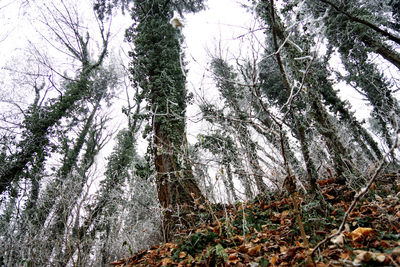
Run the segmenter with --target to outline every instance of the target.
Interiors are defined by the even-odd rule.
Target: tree
[[[156,181],[159,201],[161,205],[165,210],[163,230],[167,241],[174,229],[174,217],[179,209],[193,209],[196,201],[204,202],[204,198],[194,179],[191,167],[186,157],[185,112],[188,99],[185,84],[185,75],[182,64],[182,53],[180,44],[182,39],[179,29],[175,29],[170,23],[174,10],[180,13],[184,10],[195,12],[203,7],[202,1],[184,1],[186,2],[160,0],[148,1],[136,0],[132,9],[131,15],[135,23],[127,32],[127,39],[134,44],[134,51],[130,53],[132,60],[131,70],[134,86],[141,87],[147,101],[151,119],[151,123],[147,128],[147,134],[151,131],[152,135],[150,140],[155,171],[157,175]]]
[[[238,159],[237,150],[238,150],[234,142],[230,136],[227,136],[223,133],[216,131],[217,132],[209,135],[198,135],[199,142],[196,146],[207,150],[213,154],[214,156],[218,157],[219,164],[221,164],[220,173],[224,173],[225,168],[226,177],[223,176],[222,178],[227,194],[227,198],[229,202],[233,201],[236,202],[238,201],[238,197],[236,193],[234,184],[233,180],[232,165],[233,164],[237,163]],[[243,181],[243,185],[245,188],[245,194],[247,198],[252,195],[250,187],[247,181]]]
[[[400,69],[400,56],[393,46],[393,42],[399,44],[400,40],[396,29],[396,25],[390,22],[397,19],[396,10],[396,6],[392,1],[388,6],[388,3],[382,3],[378,6],[372,1],[368,1],[364,4],[360,4],[360,1],[352,0],[345,3],[337,3],[336,1],[320,0],[318,3],[307,1],[307,12],[311,13],[315,19],[322,18],[325,27],[324,36],[329,42],[330,51],[337,49],[348,74],[338,76],[355,89],[369,101],[373,108],[372,116],[377,122],[380,135],[385,139],[388,146],[392,148],[391,137],[396,124],[399,119],[397,115],[400,110],[398,101],[394,96],[394,86],[378,68],[379,61],[375,61],[371,60],[371,54],[379,54],[384,59]],[[394,30],[393,34],[388,31],[383,27],[390,27]],[[328,12],[326,16],[322,14],[322,10],[327,8]],[[393,17],[388,16],[388,10],[392,11]],[[368,141],[373,148],[375,145]],[[391,159],[395,161],[393,154]]]
[[[258,15],[263,21],[269,31],[267,37],[268,42],[266,54],[267,62],[273,66],[275,66],[273,79],[278,83],[271,87],[264,87],[262,92],[258,90],[257,95],[258,99],[262,99],[262,93],[267,93],[269,97],[273,97],[272,101],[279,105],[280,110],[285,114],[285,119],[289,124],[293,132],[295,137],[299,140],[302,154],[306,167],[306,171],[311,190],[315,194],[317,186],[316,183],[317,175],[315,165],[310,155],[310,139],[309,135],[310,123],[309,117],[306,112],[306,103],[300,99],[301,89],[292,85],[295,79],[301,88],[303,85],[302,81],[308,74],[308,67],[302,69],[303,73],[301,76],[292,77],[291,71],[286,70],[286,64],[292,61],[283,61],[284,55],[283,47],[287,47],[288,51],[293,52],[298,48],[290,46],[286,40],[284,26],[276,12],[273,1],[256,3],[255,2]],[[261,81],[265,85],[270,85],[270,82]],[[265,77],[269,78],[268,74],[259,77]],[[289,56],[293,60],[293,55]],[[275,79],[279,77],[280,81]],[[272,92],[268,93],[271,88]],[[292,41],[291,45],[295,44]],[[275,75],[278,71],[278,76]]]
[[[63,52],[71,63],[68,67],[75,73],[71,74],[50,64],[45,51],[31,43],[32,56],[36,59],[34,68],[44,72],[33,73],[28,70],[19,74],[34,78],[31,84],[35,97],[29,106],[21,108],[23,119],[16,134],[16,140],[3,155],[1,166],[1,193],[9,190],[11,194],[3,199],[9,209],[8,219],[2,227],[2,241],[7,249],[5,253],[5,265],[19,265],[24,264],[45,265],[60,260],[59,265],[66,264],[63,260],[68,261],[67,250],[64,246],[69,239],[69,225],[71,221],[79,222],[80,205],[87,200],[87,192],[96,155],[110,137],[104,134],[104,126],[108,119],[99,112],[108,104],[117,80],[115,69],[102,67],[107,52],[108,42],[108,34],[101,19],[97,21],[101,40],[98,57],[92,47],[92,39],[81,24],[76,11],[61,1],[59,5],[43,5],[38,10],[42,25],[49,32],[40,32],[50,47]],[[51,156],[50,165],[46,160]]]
[[[13,182],[19,182],[24,176],[27,170],[43,163],[49,153],[49,140],[48,136],[52,131],[54,126],[58,123],[69,113],[78,107],[80,101],[91,96],[90,86],[92,76],[95,70],[102,64],[107,52],[109,33],[106,33],[102,21],[98,21],[102,38],[102,48],[98,56],[94,61],[90,56],[88,48],[89,42],[89,34],[87,33],[86,37],[81,34],[81,29],[79,23],[75,23],[71,15],[64,4],[64,13],[53,5],[54,9],[49,18],[43,15],[44,23],[54,35],[56,38],[73,57],[81,63],[81,70],[77,76],[67,83],[62,93],[59,97],[48,100],[45,106],[41,106],[38,98],[25,113],[23,125],[23,131],[21,139],[16,146],[16,152],[6,155],[5,160],[0,163],[0,194],[11,188]],[[69,40],[65,30],[67,29],[72,32],[72,36],[76,38],[76,43]],[[50,24],[49,19],[55,20],[55,24]]]
[[[324,18],[327,27],[327,36],[331,42],[339,46],[342,53],[343,52],[358,48],[355,47],[363,47],[371,52],[375,52],[400,69],[400,55],[389,45],[384,42],[388,39],[400,45],[400,37],[387,31],[382,29],[381,26],[390,26],[389,19],[385,19],[384,14],[377,14],[371,9],[365,8],[365,5],[360,5],[360,2],[356,0],[348,1],[344,4],[334,3],[334,1],[320,0],[319,3],[307,3],[315,10],[322,10],[322,8],[328,8],[329,15]],[[346,34],[347,31],[340,31],[337,29],[345,29],[349,30],[350,34]],[[360,16],[367,18],[366,21],[358,16]],[[357,16],[353,14],[361,14]]]
[[[247,120],[248,115],[243,110],[243,104],[246,95],[243,88],[235,86],[232,82],[236,80],[236,76],[225,62],[219,58],[214,58],[211,63],[215,77],[215,81],[220,92],[235,119],[233,122],[234,127],[238,134],[238,138],[243,148],[250,165],[257,188],[260,193],[266,192],[267,187],[263,180],[264,175],[259,163],[256,146],[256,143],[251,140],[249,131],[246,124],[246,123],[241,122]]]

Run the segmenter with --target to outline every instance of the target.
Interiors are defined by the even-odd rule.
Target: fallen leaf
[[[261,245],[256,245],[258,246],[251,247],[248,251],[248,255],[253,256],[251,257],[258,256],[259,253],[261,249]]]
[[[370,187],[371,190],[375,190],[375,188],[376,184],[374,183],[372,183]]]
[[[236,242],[243,243],[244,239],[245,238],[241,235],[237,235],[233,237],[233,240]]]
[[[340,255],[341,258],[347,260],[349,260],[351,258],[352,252],[350,251],[343,251]]]
[[[382,196],[381,198],[379,195],[375,194],[375,199],[381,202],[383,202]]]
[[[178,247],[177,244],[173,243],[166,243],[164,246],[171,249],[176,249]]]
[[[236,252],[236,250],[232,248],[227,248],[226,251],[228,254],[231,254]]]
[[[237,253],[231,253],[233,254],[229,254],[227,263],[230,264],[237,264],[240,260],[237,255]]]
[[[278,257],[275,256],[271,257],[272,258],[268,261],[273,265],[277,262],[277,258]]]
[[[342,232],[341,234],[332,238],[331,237],[331,242],[336,245],[340,247],[343,247],[344,245],[344,235]]]
[[[290,214],[290,211],[288,210],[286,210],[281,213],[281,217],[285,218],[286,217]]]
[[[328,178],[330,179],[318,180],[317,183],[321,186],[322,186],[333,183],[334,182],[334,178]]]
[[[373,235],[374,231],[372,228],[366,228],[360,227],[358,228],[352,232],[350,234],[351,237],[353,242],[358,242],[362,241],[368,237],[370,237]]]
[[[182,259],[186,257],[186,252],[182,251],[179,253],[179,258]]]
[[[281,246],[280,248],[280,252],[283,253],[284,253],[289,249],[285,246]]]
[[[392,255],[395,256],[400,256],[400,247],[397,247],[392,250]]]
[[[328,231],[319,230],[315,231],[315,234],[320,235],[326,235],[329,233],[327,232]]]
[[[238,247],[237,248],[238,252],[245,253],[249,252],[248,251],[248,247],[244,244]]]
[[[355,250],[354,253],[356,254],[356,258],[355,259],[353,262],[354,264],[358,264],[372,262],[382,263],[385,262],[386,258],[386,256],[382,253],[377,253],[368,251],[360,250]]]
[[[360,264],[364,262],[364,263],[369,262],[372,258],[372,256],[370,252],[366,251],[355,250],[354,252],[356,255],[356,257],[354,261],[352,262],[355,264]]]
[[[112,262],[111,261],[110,265],[120,265],[125,263],[127,261],[123,260],[118,260],[120,261]]]
[[[385,262],[386,258],[387,257],[383,254],[381,253],[378,255],[376,255],[375,260],[380,263],[381,263]]]
[[[169,258],[164,258],[163,260],[162,258],[161,265],[168,266],[166,265],[171,264],[174,262]]]

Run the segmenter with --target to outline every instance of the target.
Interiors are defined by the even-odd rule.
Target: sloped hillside
[[[200,223],[198,227],[180,232],[174,242],[153,246],[148,250],[140,251],[131,257],[110,263],[114,266],[276,266],[343,266],[400,266],[400,196],[398,184],[399,180],[398,175],[387,175],[371,186],[371,190],[361,199],[350,213],[345,225],[345,229],[341,234],[327,240],[312,254],[314,263],[307,262],[307,250],[309,255],[315,246],[328,237],[338,229],[343,220],[344,215],[354,198],[355,191],[327,180],[319,181],[323,200],[315,200],[319,197],[308,198],[303,195],[299,197],[302,221],[310,244],[310,250],[305,248],[293,211],[291,198],[278,193],[261,196],[251,202],[232,205],[213,205],[198,214]]]

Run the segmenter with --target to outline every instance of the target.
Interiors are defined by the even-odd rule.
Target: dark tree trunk
[[[312,112],[315,119],[317,123],[318,132],[325,138],[325,142],[331,155],[338,180],[339,183],[345,183],[345,172],[349,173],[356,174],[356,171],[351,164],[351,157],[342,143],[337,134],[337,131],[330,121],[327,113],[315,92],[310,92],[310,97]]]
[[[394,65],[400,70],[400,57],[399,53],[396,52],[384,45],[365,35],[362,38],[363,43],[367,46],[371,48],[378,54]]]
[[[182,164],[177,162],[179,152],[176,147],[181,147],[181,144],[172,143],[168,135],[164,133],[160,124],[156,122],[154,124],[154,153],[155,169],[157,177],[156,181],[159,201],[164,210],[163,225],[163,230],[166,241],[170,240],[174,232],[180,227],[186,227],[192,224],[194,218],[190,218],[190,211],[196,209],[196,204],[204,203],[205,200],[199,188],[195,182],[191,168],[184,168]],[[174,139],[177,140],[176,136]]]

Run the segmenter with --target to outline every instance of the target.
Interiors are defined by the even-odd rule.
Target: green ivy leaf
[[[222,246],[221,244],[217,244],[215,248],[216,255],[223,258],[226,261],[228,259],[228,255],[225,250]]]

